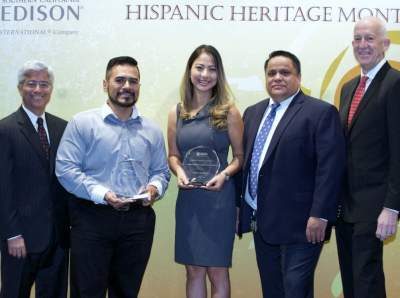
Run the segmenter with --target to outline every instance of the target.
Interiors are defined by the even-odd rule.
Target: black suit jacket
[[[344,85],[341,91],[340,102],[340,116],[346,137],[347,155],[347,169],[342,198],[342,210],[344,221],[355,222],[365,221],[372,222],[376,221],[383,207],[400,210],[400,73],[392,68],[387,62],[379,71],[371,83],[363,97],[351,124],[348,128],[347,121],[350,104],[361,76],[355,78]]]
[[[306,242],[306,225],[310,216],[327,219],[333,221],[336,217],[337,200],[340,183],[344,168],[344,138],[341,127],[338,113],[335,107],[325,102],[305,95],[300,91],[294,98],[285,113],[275,131],[259,173],[257,200],[258,209],[257,216],[258,231],[266,242],[274,244],[295,243],[301,243]],[[254,141],[264,113],[269,103],[268,99],[247,108],[244,114],[244,161],[239,190],[242,195],[239,203],[241,207],[240,211],[239,234],[249,231],[250,215],[250,208],[244,200],[244,194],[249,172]]]
[[[34,253],[41,252],[47,248],[54,235],[62,247],[68,247],[69,231],[67,201],[68,195],[56,179],[54,171],[55,157],[59,142],[67,122],[46,112],[46,120],[48,128],[50,141],[50,157],[48,161],[40,144],[39,137],[28,116],[22,108],[0,121],[0,168],[0,234],[3,241],[18,234],[23,236],[28,253]]]

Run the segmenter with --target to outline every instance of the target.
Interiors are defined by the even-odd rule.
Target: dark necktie
[[[349,111],[348,115],[348,119],[347,123],[348,127],[349,127],[352,121],[360,103],[363,96],[365,92],[366,84],[368,77],[366,76],[362,76],[354,94]]]
[[[46,131],[43,125],[43,120],[40,116],[37,120],[38,127],[38,131],[40,143],[43,150],[47,159],[49,159],[49,144],[47,136]]]
[[[276,110],[281,105],[275,103],[271,105],[271,109],[264,122],[258,134],[257,134],[253,149],[251,161],[249,181],[249,191],[251,196],[253,200],[256,198],[258,181],[258,167],[260,160],[262,151],[268,135],[273,123],[276,114]]]

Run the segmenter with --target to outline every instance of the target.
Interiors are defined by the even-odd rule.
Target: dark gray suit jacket
[[[50,141],[50,157],[48,161],[41,147],[38,134],[32,124],[25,111],[21,108],[0,121],[0,220],[0,234],[2,241],[17,235],[23,235],[28,253],[38,253],[46,249],[54,236],[62,247],[68,247],[69,231],[67,200],[69,195],[60,185],[54,173],[55,157],[59,142],[67,122],[46,112],[46,120],[48,128]]]
[[[372,222],[376,221],[383,207],[400,210],[400,72],[392,68],[386,62],[377,74],[366,91],[350,126],[347,128],[347,118],[352,98],[361,76],[355,78],[344,85],[341,91],[340,102],[340,115],[346,138],[347,156],[347,169],[342,198],[342,211],[344,220],[348,222],[358,222],[363,221]]]

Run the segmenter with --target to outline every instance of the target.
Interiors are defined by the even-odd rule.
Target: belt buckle
[[[130,204],[127,204],[122,207],[118,208],[116,208],[117,211],[124,212],[129,211],[130,207]]]

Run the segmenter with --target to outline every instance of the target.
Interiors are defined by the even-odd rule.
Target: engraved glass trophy
[[[143,193],[146,188],[148,181],[148,177],[147,172],[144,166],[142,161],[134,159],[126,154],[120,154],[116,167],[113,172],[111,179],[111,189],[120,199],[127,200],[131,202],[144,199],[149,200],[149,193]]]
[[[212,149],[208,147],[204,146],[199,146],[191,149],[187,151],[184,157],[183,162],[183,167],[191,185],[201,186],[206,184],[210,180],[218,173],[220,166],[220,162],[217,153]]]

